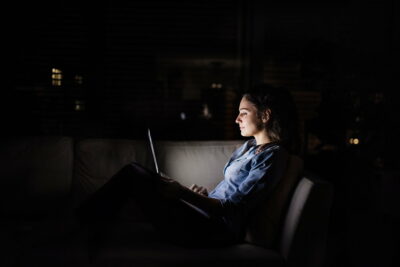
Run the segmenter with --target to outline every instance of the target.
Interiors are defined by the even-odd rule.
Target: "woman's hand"
[[[206,196],[208,196],[208,192],[206,188],[201,186],[199,186],[195,184],[193,184],[189,189],[199,194]]]

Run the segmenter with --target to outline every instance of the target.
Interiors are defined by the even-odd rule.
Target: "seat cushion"
[[[241,244],[222,247],[200,248],[188,248],[170,244],[160,240],[155,231],[150,225],[142,224],[124,224],[117,225],[108,233],[108,237],[98,249],[93,256],[96,265],[103,266],[283,266],[284,260],[276,251],[255,246],[248,244]]]
[[[88,236],[87,232],[76,231],[66,236],[51,237],[46,230],[42,226],[34,227],[29,231],[25,231],[18,234],[17,243],[17,250],[19,254],[16,258],[15,266],[71,266],[75,267],[84,266],[91,266],[88,250]]]

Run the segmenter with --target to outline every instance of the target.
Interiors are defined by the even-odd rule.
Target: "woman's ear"
[[[271,113],[271,110],[270,109],[266,109],[263,113],[262,117],[262,121],[263,123],[267,123],[269,121]]]

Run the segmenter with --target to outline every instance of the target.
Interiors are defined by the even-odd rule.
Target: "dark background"
[[[287,88],[294,98],[299,116],[300,134],[302,138],[302,156],[307,170],[334,184],[336,196],[333,205],[328,248],[328,266],[393,266],[398,263],[400,192],[399,160],[397,155],[399,126],[396,92],[397,62],[399,50],[399,6],[395,0],[281,1],[208,0],[200,1],[181,1],[141,0],[137,1],[105,1],[89,3],[74,1],[43,3],[15,3],[3,9],[3,72],[1,116],[2,134],[9,137],[36,135],[65,135],[77,138],[115,138],[144,139],[146,127],[152,127],[154,138],[168,140],[225,140],[241,138],[234,122],[241,94],[254,83],[264,82]],[[62,79],[58,81],[52,79],[53,68],[61,71]]]

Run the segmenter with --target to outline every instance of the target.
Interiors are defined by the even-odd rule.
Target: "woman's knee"
[[[128,164],[123,168],[125,168],[131,172],[138,175],[143,176],[154,176],[155,173],[154,173],[150,170],[142,165],[136,162],[132,162]]]
[[[135,175],[137,173],[143,172],[142,171],[143,168],[139,163],[133,162],[130,163],[125,165],[116,173],[120,175],[122,174],[130,176]]]
[[[157,181],[156,174],[149,170],[144,167],[138,163],[134,162],[133,162],[126,165],[119,170],[115,176],[116,176],[116,180],[124,180],[124,181],[128,180],[133,185],[140,186],[140,185],[149,183],[152,184],[156,181]]]

